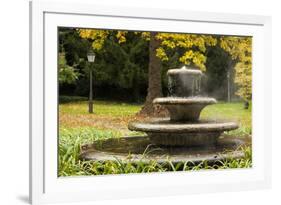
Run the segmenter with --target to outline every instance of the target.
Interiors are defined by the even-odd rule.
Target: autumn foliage
[[[235,70],[234,81],[238,87],[236,94],[246,101],[251,100],[252,86],[252,74],[252,37],[221,36],[215,35],[191,34],[165,33],[159,33],[154,37],[160,42],[160,46],[155,50],[155,54],[162,62],[169,61],[177,52],[177,61],[186,65],[194,65],[203,71],[206,71],[206,53],[207,47],[210,47],[218,45],[228,53],[231,55],[233,68]],[[97,51],[102,50],[105,40],[111,36],[113,31],[107,30],[83,29],[78,29],[79,35],[83,38],[91,40],[93,49]],[[120,44],[125,44],[128,31],[115,31],[115,38],[114,40]],[[150,42],[150,32],[134,32],[134,34]]]

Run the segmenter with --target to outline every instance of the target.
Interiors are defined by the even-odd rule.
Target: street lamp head
[[[90,62],[94,62],[95,60],[95,53],[92,51],[90,51],[87,55],[88,61]]]

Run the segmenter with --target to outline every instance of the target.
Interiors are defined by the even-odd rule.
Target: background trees
[[[232,58],[231,62],[235,70],[235,82],[238,86],[238,90],[236,92],[237,95],[240,96],[248,105],[248,101],[250,101],[252,97],[252,38],[250,37],[240,37],[224,36],[220,38],[220,46],[230,54]]]
[[[74,67],[67,65],[65,58],[65,53],[59,53],[59,66],[58,64],[59,70],[59,84],[71,84],[75,83],[75,82],[78,78],[80,74],[79,73]]]
[[[82,29],[78,31],[82,38],[89,39],[97,55],[94,67],[94,76],[96,80],[96,85],[99,87],[115,88],[120,95],[124,95],[127,100],[131,100],[139,103],[143,97],[147,83],[148,57],[148,43],[145,38],[140,38],[140,33],[132,32],[110,31],[100,30]],[[122,98],[124,97],[120,96],[118,97]]]
[[[204,72],[206,76],[204,87],[205,93],[222,100],[232,100],[238,96],[248,102],[251,98],[251,37],[240,37],[207,35],[187,34],[144,32],[115,31],[111,30],[79,29],[64,29],[60,29],[60,52],[65,54],[65,64],[74,68],[78,75],[74,79],[75,85],[68,85],[65,83],[60,84],[60,90],[61,94],[86,96],[88,92],[88,78],[85,59],[87,52],[91,46],[96,52],[96,60],[94,66],[94,77],[95,97],[111,99],[119,99],[137,102],[141,102],[145,101],[144,106],[141,112],[145,114],[150,114],[155,112],[152,102],[153,99],[167,93],[167,88],[166,71],[171,68],[175,68],[184,64],[196,66]]]

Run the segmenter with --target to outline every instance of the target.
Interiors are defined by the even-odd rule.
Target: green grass
[[[94,101],[94,111],[95,115],[110,116],[110,117],[121,116],[126,116],[133,115],[139,111],[142,105],[124,103],[118,102],[98,101]],[[63,113],[74,114],[83,114],[88,115],[88,108],[87,110],[88,102],[86,101],[80,101],[78,102],[74,102],[63,104],[60,105],[60,109]]]
[[[238,129],[227,133],[227,134],[240,136],[251,135],[252,131],[251,105],[247,110],[243,108],[243,103],[224,103],[220,102],[217,104],[211,105],[204,108],[201,114],[201,118],[204,119],[223,120],[228,121],[226,120],[235,121],[240,125]]]
[[[59,154],[59,176],[68,176],[91,175],[121,174],[130,173],[145,173],[154,172],[177,171],[192,171],[204,169],[214,170],[217,169],[240,168],[250,168],[252,165],[251,149],[248,147],[242,148],[245,154],[245,157],[241,159],[231,159],[223,161],[219,161],[214,165],[209,165],[206,161],[199,164],[193,164],[189,162],[174,164],[167,160],[167,162],[160,164],[155,161],[135,163],[121,160],[101,162],[83,161],[79,160],[80,147],[82,144],[91,143],[96,140],[117,137],[121,137],[119,132],[108,130],[100,130],[93,128],[73,129],[61,129],[60,133]]]
[[[213,169],[242,168],[247,168],[252,166],[251,148],[247,147],[242,149],[245,153],[245,158],[237,160],[235,159],[230,159],[226,161],[216,163],[215,165],[209,165],[207,161],[196,165],[189,162],[174,164],[168,161],[162,164],[152,161],[148,163],[141,162],[137,163],[120,161],[121,160],[102,162],[81,161],[79,158],[80,148],[81,144],[91,143],[96,140],[118,137],[123,137],[125,132],[128,135],[136,134],[127,130],[127,122],[134,118],[135,113],[141,109],[141,105],[130,104],[126,103],[99,101],[94,101],[94,114],[88,114],[86,101],[79,101],[60,104],[59,108],[60,112],[59,147],[59,176],[95,175],[133,173],[161,172],[170,171],[185,171],[190,170]],[[242,137],[251,135],[251,110],[245,110],[242,103],[218,103],[218,104],[206,107],[202,113],[202,119],[229,120],[234,120],[238,122],[240,126],[239,130],[226,133],[232,135],[234,134]]]
[[[61,128],[59,134],[59,176],[66,176],[85,175],[89,175],[84,166],[86,162],[80,161],[79,156],[80,150],[80,146],[83,144],[90,143],[96,140],[105,139],[115,137],[119,137],[121,136],[120,132],[116,131],[108,130],[99,130],[95,128]]]

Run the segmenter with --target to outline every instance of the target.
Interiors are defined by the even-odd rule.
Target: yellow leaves
[[[251,64],[249,64],[242,62],[240,62],[236,64],[235,69],[235,83],[239,85],[239,88],[236,94],[242,97],[247,100],[251,99],[252,87],[252,73]]]
[[[193,59],[192,59],[194,64],[198,66],[202,71],[206,71],[205,62],[206,64],[206,56],[201,53],[197,52],[195,52],[194,55]]]
[[[209,35],[186,34],[176,33],[160,33],[160,32],[156,34],[155,38],[160,41],[160,46],[156,50],[156,56],[160,58],[163,62],[169,60],[167,53],[168,53],[168,50],[174,50],[180,48],[185,51],[183,55],[178,60],[183,63],[188,65],[193,64],[197,65],[201,70],[205,71],[206,67],[205,68],[206,57],[203,55],[206,50],[206,46],[212,46],[216,45],[217,41],[213,36]],[[106,30],[88,29],[78,29],[79,34],[82,38],[86,38],[92,40],[92,47],[97,51],[102,49],[104,44],[105,39],[110,35],[110,31]],[[126,36],[129,31],[117,31],[116,36],[115,36],[119,43],[126,43]],[[140,35],[140,37],[146,40],[150,41],[150,32],[134,32],[135,35]]]
[[[157,39],[161,41],[161,45],[173,49],[176,47],[187,48],[192,48],[193,46],[198,48],[202,51],[204,52],[206,48],[205,47],[205,42],[204,38],[200,35],[188,34],[184,34],[166,33],[158,33],[156,37]]]
[[[158,33],[156,37],[157,39],[161,41],[161,45],[172,49],[176,47],[186,48],[190,48],[194,47],[199,49],[201,52],[205,52],[206,50],[206,46],[212,46],[216,45],[217,41],[213,36],[209,35],[186,34],[166,33]]]
[[[136,35],[141,35],[139,36],[147,41],[151,40],[150,39],[150,32],[143,32],[137,31],[133,33]]]
[[[206,46],[215,46],[217,43],[217,39],[215,37],[208,35],[192,35],[192,40],[193,38],[194,45],[198,47],[200,51],[205,52],[206,50]]]
[[[78,29],[78,30],[80,37],[88,39],[93,40],[92,45],[93,49],[97,51],[102,49],[104,45],[105,39],[107,39],[109,36],[111,32],[108,30],[89,29]],[[126,41],[126,36],[128,32],[129,31],[117,31],[116,36],[118,43],[125,43]]]
[[[163,61],[167,61],[168,59],[167,54],[166,56],[165,50],[161,47],[159,48],[157,48],[156,51],[156,56],[162,60]]]
[[[194,55],[193,51],[192,50],[188,50],[190,51],[185,52],[183,56],[181,56],[179,60],[181,61],[179,62],[182,62],[186,64],[190,64],[190,59],[192,59]]]
[[[176,46],[175,42],[167,40],[163,40],[161,43],[161,45],[165,46],[169,48],[174,49]]]
[[[209,46],[213,46],[217,45],[217,38],[214,37],[210,35],[202,35],[203,38],[206,45]]]
[[[92,45],[93,49],[97,51],[102,49],[104,44],[105,39],[108,37],[109,33],[109,31],[107,30],[88,29],[87,29],[78,29],[79,35],[83,38],[84,38],[88,39],[93,40]]]
[[[126,37],[125,37],[128,32],[126,31],[118,31],[116,35],[116,37],[118,40],[118,42],[119,44],[127,42],[126,41]]]
[[[194,46],[198,47],[198,48],[201,52],[205,52],[206,50],[204,38],[203,36],[199,36],[199,37],[195,35],[191,35],[193,44]]]
[[[201,53],[197,51],[189,50],[188,51],[184,53],[184,55],[179,58],[179,61],[187,65],[190,65],[191,63],[191,62],[197,66],[203,71],[207,70],[206,69],[205,64],[206,60],[206,56],[205,56]]]
[[[102,49],[102,48],[104,44],[104,40],[102,39],[98,39],[94,41],[93,41],[92,45],[93,49],[97,51]]]
[[[161,43],[155,51],[155,55],[163,61],[168,61],[171,54],[178,52],[178,60],[187,65],[197,65],[202,71],[206,71],[206,58],[205,53],[208,46],[215,46],[219,43],[220,47],[230,54],[233,61],[237,63],[235,67],[235,82],[238,86],[238,95],[245,99],[249,99],[251,95],[251,88],[252,50],[252,38],[250,37],[224,36],[218,37],[210,35],[198,34],[170,33],[163,33],[157,32],[155,38]],[[92,40],[92,47],[97,51],[103,48],[105,40],[110,37],[115,37],[111,39],[117,40],[119,44],[126,43],[128,39],[126,39],[128,31],[115,31],[91,29],[78,29],[79,35],[83,38]],[[149,32],[141,32],[138,31],[133,33],[149,42],[151,33]]]
[[[193,44],[191,44],[193,43],[187,40],[185,42],[181,41],[176,42],[177,47],[186,48],[191,48]]]
[[[91,30],[89,29],[78,29],[78,30],[80,37],[84,38],[88,38],[90,36]]]
[[[220,38],[220,46],[231,55],[234,60],[236,60],[244,62],[247,58],[248,61],[250,59],[246,57],[249,56],[251,56],[252,48],[252,38],[250,37],[238,37],[228,36],[224,36]]]
[[[233,60],[235,60],[238,62],[235,67],[235,82],[239,87],[237,92],[235,93],[246,100],[250,100],[252,91],[252,38],[250,37],[238,37],[228,36],[224,36],[220,38],[220,46],[231,55]]]
[[[185,34],[171,33],[159,33],[156,35],[156,39],[160,40],[161,49],[160,49],[156,52],[158,52],[157,56],[161,58],[163,60],[167,60],[168,58],[166,54],[166,53],[168,49],[172,49],[181,48],[185,50],[184,54],[179,58],[179,61],[187,65],[193,64],[199,67],[202,71],[206,70],[205,64],[206,60],[206,58],[204,54],[206,50],[206,46],[213,46],[217,44],[217,42],[216,38],[210,35]]]
[[[149,41],[150,41],[150,32],[141,32],[141,37],[146,40]]]
[[[93,40],[99,39],[103,39],[107,38],[108,34],[109,36],[109,32],[108,30],[104,30],[90,29],[78,29],[79,35],[83,38],[87,38]]]
[[[239,37],[228,36],[224,36],[220,38],[220,47],[222,48],[231,55],[232,59],[234,60],[238,59],[240,54],[239,43],[240,40]]]

